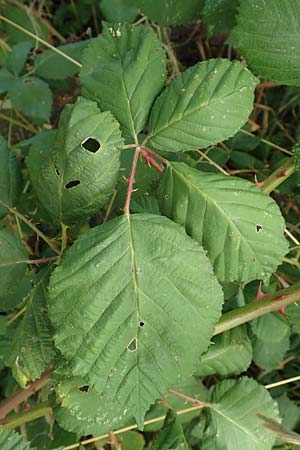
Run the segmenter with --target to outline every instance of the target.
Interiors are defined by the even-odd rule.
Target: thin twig
[[[294,154],[290,151],[276,144],[275,144],[268,140],[263,138],[261,138],[261,142],[266,144],[273,148],[274,148],[284,153],[289,155],[293,155]],[[246,135],[255,138],[253,137],[258,137],[243,129],[240,129],[240,133],[241,132]]]
[[[43,264],[49,262],[56,261],[58,258],[58,256],[54,256],[52,257],[42,257],[44,258],[29,260],[31,259],[26,260],[14,261],[10,262],[0,263],[0,267],[12,266],[20,264],[31,264],[36,265]]]
[[[297,376],[287,379],[276,382],[266,385],[265,386],[266,389],[270,389],[283,385],[292,383],[298,381],[300,381],[300,376]]]
[[[77,66],[81,68],[83,65],[65,53],[53,46],[43,39],[39,37],[39,36],[32,33],[28,30],[18,24],[7,18],[1,15],[0,16],[0,20],[1,20],[16,28],[31,37],[44,45],[52,50],[58,54],[71,62]]]

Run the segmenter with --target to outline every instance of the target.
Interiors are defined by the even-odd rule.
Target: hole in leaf
[[[257,224],[256,227],[256,232],[259,233],[263,228],[261,225]]]
[[[128,345],[127,348],[129,352],[133,352],[137,350],[137,339],[136,337],[132,339]]]
[[[78,180],[72,180],[65,184],[65,188],[68,189],[78,186],[80,183],[80,181]]]
[[[79,386],[79,391],[86,393],[88,393],[88,392],[90,388],[90,386],[88,385],[84,385],[80,387]]]
[[[24,81],[24,83],[28,84],[32,84],[33,82],[33,80],[29,78],[25,78]]]
[[[85,139],[81,144],[81,146],[85,149],[90,152],[95,153],[99,150],[101,146],[99,141],[94,138],[88,137],[90,138]]]
[[[22,368],[25,366],[23,359],[18,356],[17,355],[16,361],[16,365]]]
[[[141,328],[144,327],[145,324],[144,321],[140,321],[139,324],[139,325]]]
[[[55,166],[55,171],[57,176],[60,176],[60,172],[58,168],[56,167]]]

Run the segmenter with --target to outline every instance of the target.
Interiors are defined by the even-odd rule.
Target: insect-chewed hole
[[[90,388],[90,386],[88,385],[82,385],[84,386],[80,386],[79,389],[80,392],[88,393],[88,392]]]
[[[69,182],[65,184],[65,188],[68,189],[78,186],[80,184],[80,180],[73,180],[69,181]]]
[[[127,348],[129,352],[133,352],[137,350],[137,339],[136,337],[132,339],[128,345]]]
[[[56,166],[55,168],[55,172],[57,176],[60,176],[60,172],[58,168]]]
[[[263,227],[261,225],[257,224],[256,227],[256,231],[258,234],[261,230],[262,232]]]
[[[141,328],[144,327],[145,324],[144,321],[140,321],[139,324],[139,325]]]
[[[90,137],[86,138],[81,144],[82,147],[86,150],[90,152],[95,153],[100,149],[101,145],[99,141],[94,138]]]

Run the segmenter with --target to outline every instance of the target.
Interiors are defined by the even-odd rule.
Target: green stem
[[[32,222],[14,208],[10,208],[10,207],[0,200],[0,204],[4,207],[11,213],[15,215],[15,216],[19,218],[37,234],[55,253],[59,255],[60,251],[43,232],[38,229]]]
[[[223,314],[215,329],[214,335],[217,335],[257,318],[265,314],[276,311],[300,300],[300,282],[290,287],[281,290],[269,295],[265,298],[258,301],[254,300],[245,306]]]
[[[38,418],[43,417],[52,413],[52,409],[50,405],[46,403],[42,403],[27,411],[15,413],[8,416],[0,421],[1,427],[7,429],[11,429],[16,428],[30,421],[36,420]]]
[[[0,119],[6,120],[7,121],[11,124],[14,124],[35,134],[37,133],[37,130],[26,125],[16,119],[13,118],[5,115],[6,114],[0,113]]]
[[[262,188],[265,193],[269,194],[281,184],[290,176],[295,172],[295,166],[294,159],[290,158],[286,161],[271,174],[263,183]]]
[[[264,138],[261,138],[261,142],[266,144],[267,145],[284,153],[289,155],[293,155],[294,154],[290,151],[276,144],[275,144],[268,140]],[[250,137],[257,137],[257,136],[251,133],[246,130],[242,129],[240,129],[240,132]]]

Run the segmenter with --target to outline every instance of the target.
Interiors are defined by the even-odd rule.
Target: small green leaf
[[[1,450],[35,450],[35,449],[31,447],[29,442],[25,442],[25,441],[22,435],[18,433],[13,430],[7,429],[5,429],[0,426],[0,446]]]
[[[258,384],[255,380],[244,377],[237,381],[233,380],[225,380],[215,386],[212,393],[212,402],[209,406],[211,416],[206,429],[202,449],[207,450],[271,450],[275,437],[272,432],[263,426],[262,419],[257,416],[261,414],[278,422],[279,418],[277,405],[268,392],[264,387]]]
[[[288,306],[285,311],[288,317],[289,322],[291,325],[294,332],[300,334],[300,305],[297,303]]]
[[[35,286],[30,293],[26,303],[26,310],[23,318],[18,326],[13,339],[9,362],[14,376],[23,389],[25,388],[28,382],[39,378],[44,371],[49,368],[55,357],[56,353],[52,338],[52,327],[48,318],[47,303],[47,287],[49,276],[48,269],[41,274]]]
[[[28,77],[15,80],[9,87],[8,92],[13,108],[31,118],[35,123],[40,124],[49,121],[52,107],[52,94],[47,83],[35,77]]]
[[[10,71],[9,72],[6,68],[2,68],[1,70],[0,68],[0,94],[2,94],[8,91],[10,87],[14,84],[15,80],[15,79]]]
[[[240,5],[239,12],[237,16],[237,25],[233,31],[232,36],[235,44],[258,76],[272,80],[276,82],[288,85],[296,86],[300,86],[300,51],[299,32],[300,22],[299,1],[293,2],[289,0],[241,0]]]
[[[28,259],[27,253],[21,241],[20,241],[7,231],[3,229],[0,232],[0,276],[1,294],[2,296],[15,293],[16,290],[25,273],[27,265],[21,262]]]
[[[144,438],[142,434],[135,431],[130,431],[128,432],[123,434],[121,438],[122,442],[122,450],[143,450],[144,448],[145,442]]]
[[[153,101],[163,88],[166,76],[166,69],[165,54],[160,41],[153,30],[142,26],[133,26],[126,24],[120,24],[116,25],[104,24],[102,34],[92,41],[90,45],[84,53],[83,60],[83,65],[80,76],[84,95],[98,102],[101,109],[111,111],[119,122],[124,135],[132,140],[145,127]]]
[[[189,450],[189,447],[186,441],[182,427],[178,420],[176,413],[171,410],[170,409],[165,420],[163,428],[158,435],[151,450]]]
[[[256,336],[257,338],[266,342],[276,342],[282,340],[286,335],[290,333],[290,327],[287,319],[281,313],[276,312],[274,313],[266,314],[250,322],[250,324],[252,331]]]
[[[261,368],[265,370],[273,370],[280,364],[284,357],[290,346],[290,333],[288,333],[279,340],[275,341],[267,341],[260,339],[255,336],[251,338],[253,350],[253,359],[256,364]]]
[[[225,176],[221,174],[210,174],[201,172],[182,163],[170,163],[161,180],[160,194],[160,202],[162,213],[184,226],[187,232],[205,248],[219,280],[227,282],[236,281],[242,281],[246,282],[256,279],[267,281],[280,263],[288,250],[288,244],[284,236],[284,221],[277,204],[258,187],[246,180],[238,178]]]
[[[123,22],[132,23],[137,16],[139,11],[137,7],[132,0],[101,0],[100,8],[105,17],[108,22],[116,23],[117,22]]]
[[[119,165],[119,148],[123,145],[119,125],[109,112],[101,112],[96,103],[79,97],[75,104],[67,106],[62,115],[59,128],[54,147],[50,149],[46,147],[33,146],[27,159],[28,166],[32,183],[40,202],[52,219],[55,224],[62,222],[67,224],[84,220],[94,213],[109,198],[117,180]]]
[[[60,267],[56,268],[50,282],[50,317],[56,330],[55,343],[68,362],[68,372],[82,377],[101,394],[109,395],[111,400],[130,412],[142,427],[144,415],[154,401],[164,395],[169,387],[190,375],[193,371],[195,360],[207,347],[220,313],[222,298],[221,290],[213,274],[209,263],[201,247],[184,233],[183,229],[164,217],[145,214],[117,218],[86,233],[66,252]]]
[[[200,17],[204,1],[205,0],[170,0],[166,1],[156,0],[134,0],[134,4],[139,7],[141,12],[151,20],[163,26],[178,25],[193,22]]]
[[[32,42],[30,41],[25,41],[19,43],[14,46],[13,46],[12,50],[7,59],[6,63],[7,69],[9,69],[16,77],[20,74],[23,69],[29,52],[32,46]]]
[[[207,352],[202,356],[199,364],[195,372],[200,376],[214,375],[214,374],[226,377],[239,374],[248,368],[252,359],[252,348],[250,339],[248,337],[246,329],[242,327],[238,327],[213,338],[212,342]]]
[[[42,38],[48,42],[49,40],[49,32],[46,26],[42,22],[37,20],[35,16],[30,12],[30,8],[23,9],[18,6],[10,5],[4,7],[1,13],[4,17],[16,23],[16,24],[41,38]],[[15,44],[20,42],[24,42],[24,40],[31,41],[32,45],[38,45],[38,42],[33,38],[28,37],[23,31],[12,25],[5,22],[1,24],[8,35],[8,44]]]
[[[148,142],[154,149],[164,151],[188,151],[207,147],[227,139],[232,136],[241,128],[248,118],[253,107],[254,90],[258,80],[238,61],[231,61],[224,59],[211,59],[199,63],[184,72],[174,80],[155,102],[149,120],[149,135]]]
[[[18,199],[21,193],[22,183],[21,169],[18,160],[12,152],[8,147],[6,142],[0,134],[0,219],[6,216],[8,212],[7,207],[11,207],[15,206]]]
[[[39,77],[47,79],[62,80],[78,73],[80,68],[72,62],[50,49],[39,54],[35,57],[34,62],[36,73]],[[63,45],[56,48],[81,63],[83,51],[90,43],[90,39],[78,42]]]
[[[226,34],[230,32],[235,24],[235,18],[236,12],[238,5],[238,0],[205,0],[205,4],[202,13],[204,20],[208,26],[208,36],[210,37],[216,34]]]

